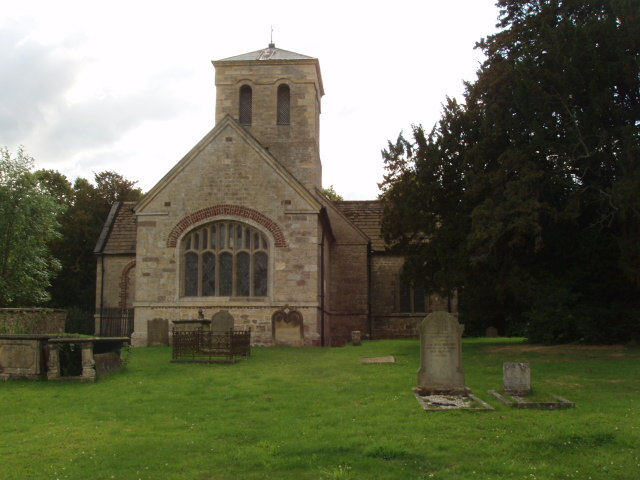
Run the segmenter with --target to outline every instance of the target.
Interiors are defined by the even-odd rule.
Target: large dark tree
[[[133,201],[142,197],[142,191],[134,186],[136,182],[130,181],[115,172],[105,171],[94,175],[95,186],[84,178],[77,178],[72,186],[66,179],[62,180],[55,176],[55,172],[38,172],[50,180],[52,187],[52,193],[64,192],[63,196],[57,195],[67,207],[60,217],[61,236],[51,244],[52,254],[62,263],[62,268],[52,285],[51,292],[54,306],[68,308],[73,307],[92,312],[95,305],[96,259],[93,251],[112,203],[116,201]]]
[[[449,100],[438,124],[428,136],[417,126],[410,142],[401,137],[383,153],[387,167],[382,196],[386,206],[385,231],[387,238],[410,255],[405,270],[407,277],[442,295],[459,291],[463,320],[477,333],[489,325],[497,325],[506,333],[524,334],[534,341],[622,341],[640,337],[640,167],[640,4],[635,0],[499,0],[501,31],[478,42],[486,57],[475,82],[467,84],[464,104]]]

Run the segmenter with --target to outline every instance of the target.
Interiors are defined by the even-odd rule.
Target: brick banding
[[[248,219],[262,226],[272,234],[275,240],[275,247],[280,248],[287,248],[287,243],[282,231],[278,224],[263,214],[257,211],[247,207],[234,205],[216,205],[199,210],[184,217],[175,225],[169,234],[167,240],[167,247],[175,248],[180,235],[191,226],[204,220],[211,219],[221,215],[238,217]]]

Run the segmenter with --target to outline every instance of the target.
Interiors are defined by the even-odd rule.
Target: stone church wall
[[[319,248],[319,215],[298,192],[283,181],[282,177],[232,128],[222,130],[182,166],[181,170],[137,211],[136,310],[134,344],[145,344],[147,321],[158,318],[179,319],[197,313],[198,308],[237,310],[239,321],[243,318],[255,328],[257,342],[264,345],[269,343],[271,314],[287,305],[305,312],[304,324],[309,332],[308,343],[314,343],[318,334]],[[217,220],[231,220],[245,223],[261,231],[269,240],[269,296],[262,298],[185,297],[180,294],[182,287],[181,270],[182,266],[181,239],[194,228]]]
[[[371,262],[371,283],[372,287],[371,314],[371,335],[373,339],[400,338],[415,338],[419,336],[418,327],[427,314],[436,311],[448,311],[448,300],[436,295],[429,296],[426,301],[426,312],[414,313],[400,313],[400,301],[399,297],[400,287],[400,275],[404,261],[404,257],[389,255],[373,255]],[[457,303],[455,299],[452,304],[453,313],[457,313]]]
[[[104,255],[98,263],[96,298],[96,311],[98,312],[101,307],[108,308],[122,307],[132,306],[126,304],[127,299],[125,296],[127,286],[123,282],[129,282],[129,301],[131,301],[134,286],[132,277],[128,271],[135,260],[135,255]]]

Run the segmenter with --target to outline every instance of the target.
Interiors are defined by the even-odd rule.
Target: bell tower
[[[216,123],[228,114],[239,122],[281,163],[302,183],[311,190],[322,187],[322,170],[319,149],[321,98],[324,94],[318,59],[276,48],[271,42],[266,49],[211,62],[215,68],[216,102]]]

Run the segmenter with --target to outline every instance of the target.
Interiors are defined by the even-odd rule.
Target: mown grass
[[[622,347],[531,347],[516,339],[465,339],[463,346],[467,385],[479,396],[497,408],[491,412],[452,411],[422,412],[412,393],[419,361],[418,340],[378,341],[334,349],[254,348],[251,358],[232,365],[172,364],[169,348],[134,349],[126,370],[92,384],[16,381],[0,383],[0,478],[5,479],[361,479],[640,479],[640,350]],[[577,408],[560,411],[536,411],[509,409],[487,394],[487,390],[501,388],[503,361],[530,361],[533,387],[576,401]],[[395,355],[396,364],[360,364],[361,357]]]

